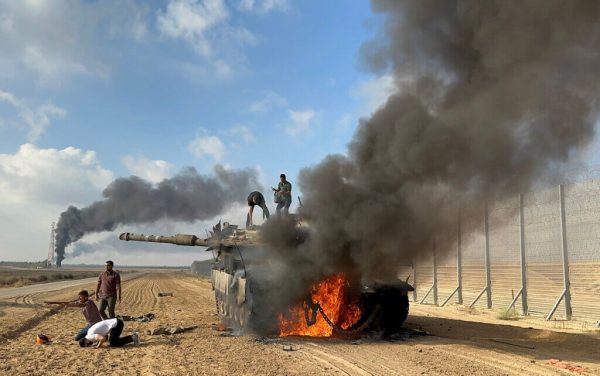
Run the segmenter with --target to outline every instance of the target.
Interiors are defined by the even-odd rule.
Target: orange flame
[[[312,287],[311,296],[313,302],[319,304],[329,319],[337,326],[346,329],[355,324],[361,318],[361,310],[356,297],[352,298],[348,296],[347,288],[349,285],[344,273],[337,273],[323,279]],[[325,320],[319,312],[317,312],[315,324],[309,326],[306,321],[305,310],[308,310],[310,318],[312,310],[308,306],[306,302],[289,309],[286,315],[280,314],[278,318],[280,331],[280,336],[288,336],[292,335],[326,337],[333,335],[333,329]]]

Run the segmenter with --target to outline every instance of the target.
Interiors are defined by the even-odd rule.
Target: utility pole
[[[51,225],[50,239],[47,258],[46,263],[46,268],[50,268],[55,265],[55,224],[53,221]]]

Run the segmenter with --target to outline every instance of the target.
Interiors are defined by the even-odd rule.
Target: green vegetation
[[[496,318],[502,320],[518,320],[518,315],[517,315],[515,310],[513,309],[510,309],[506,310],[502,310],[497,313]]]
[[[28,271],[24,270],[12,271],[4,269],[0,274],[0,287],[19,287],[32,284],[60,281],[61,280],[70,280],[94,277],[98,275],[97,271],[76,272],[78,271],[61,272],[45,270],[34,270]]]
[[[32,269],[41,268],[45,268],[46,266],[46,261],[44,260],[42,261],[29,262],[25,261],[0,261],[0,267],[8,267],[25,268]]]

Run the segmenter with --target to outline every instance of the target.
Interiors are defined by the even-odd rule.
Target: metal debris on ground
[[[279,343],[282,341],[281,338],[260,337],[259,337],[255,337],[254,341],[262,344],[266,344]]]
[[[146,322],[150,321],[156,317],[153,313],[146,313],[146,314],[139,316],[122,315],[117,317],[124,321],[131,321]]]
[[[548,364],[552,365],[559,368],[564,369],[582,374],[586,371],[584,368],[580,366],[575,366],[569,363],[561,361],[558,359],[548,359]]]
[[[430,335],[426,331],[415,329],[402,328],[401,330],[395,333],[391,334],[388,338],[388,340],[393,341],[399,341],[397,340],[403,341],[412,338]]]
[[[296,349],[292,346],[294,345],[289,344],[287,345],[283,345],[283,350],[286,351],[296,351]]]
[[[228,332],[233,330],[233,329],[222,324],[212,324],[214,330],[221,332]]]
[[[171,292],[159,292],[158,295],[158,297],[165,297],[169,296],[172,297],[173,295],[173,293]]]
[[[198,327],[199,326],[182,327],[184,326],[176,326],[172,327],[160,327],[149,330],[147,332],[148,335],[171,335],[181,333],[192,330]]]

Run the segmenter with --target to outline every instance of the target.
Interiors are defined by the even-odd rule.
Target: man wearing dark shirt
[[[254,206],[261,206],[263,213],[263,218],[269,219],[270,215],[269,211],[266,205],[266,202],[263,195],[259,191],[255,191],[250,193],[248,197],[248,203],[249,209],[247,217],[246,226],[247,228],[253,226],[253,221],[252,219]]]
[[[121,281],[119,273],[113,270],[114,262],[109,260],[110,261],[106,261],[106,270],[99,275],[98,283],[96,289],[95,295],[100,304],[99,310],[100,314],[103,319],[111,318],[115,318],[115,306],[117,301],[121,304]],[[109,316],[107,316],[105,310],[108,305]]]
[[[99,311],[96,305],[93,301],[89,299],[89,295],[87,290],[83,290],[79,292],[77,301],[59,302],[53,302],[47,301],[46,304],[58,304],[63,305],[67,307],[74,308],[81,308],[81,311],[85,318],[87,322],[87,326],[81,329],[74,338],[75,341],[79,341],[80,339],[85,337],[87,333],[89,328],[98,322],[102,321]]]

